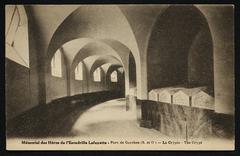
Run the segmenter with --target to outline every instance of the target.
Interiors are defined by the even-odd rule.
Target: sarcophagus
[[[156,94],[158,94],[155,90],[151,90],[149,93],[149,98],[148,99],[152,101],[158,101],[158,95]]]
[[[149,100],[154,101],[158,101],[159,99],[159,93],[160,93],[166,89],[164,88],[160,88],[158,89],[154,89],[149,92]]]
[[[158,101],[165,103],[171,103],[171,96],[170,92],[167,91],[169,90],[164,90],[159,93],[158,94]]]
[[[195,88],[190,88],[186,89],[186,88],[180,90],[173,95],[173,104],[175,104],[187,106],[192,106],[192,96],[205,89],[203,88],[205,87],[199,87]]]
[[[158,94],[159,98],[159,101],[162,102],[167,103],[171,103],[171,104],[173,103],[173,99],[172,98],[173,94],[174,94],[178,91],[184,88],[181,87],[169,87],[164,89]]]
[[[181,87],[163,87],[165,88],[160,88],[151,90],[149,93],[149,100],[153,101],[157,101],[165,103],[172,103],[172,98],[171,96],[176,92],[181,89],[184,89]]]
[[[173,95],[173,104],[182,105],[186,106],[190,106],[190,95],[182,90],[181,90],[177,92]]]
[[[201,91],[197,93],[192,96],[192,106],[194,107],[206,109],[214,110],[214,98],[205,92],[203,91]]]

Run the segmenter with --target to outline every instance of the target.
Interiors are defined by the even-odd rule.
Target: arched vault
[[[97,68],[107,63],[111,63],[113,65],[117,65],[122,66],[121,62],[115,58],[110,56],[106,56],[102,57],[99,57],[92,65],[91,70],[90,68],[90,73],[92,72]]]
[[[119,7],[114,5],[102,6],[81,6],[72,12],[58,27],[52,36],[51,40],[48,45],[47,54],[47,58],[51,58],[57,49],[66,43],[80,38],[84,38],[83,43],[78,45],[84,47],[80,48],[79,47],[79,51],[85,50],[84,42],[86,45],[91,40],[98,43],[105,44],[115,50],[121,59],[119,59],[122,63],[125,70],[129,68],[127,67],[128,61],[128,53],[131,52],[135,58],[137,66],[137,70],[139,78],[141,77],[141,69],[139,52],[137,42],[131,27],[128,22],[125,16]],[[77,63],[83,55],[77,52],[75,56],[74,55],[68,56],[67,52],[65,57],[69,58],[69,63],[74,66],[76,61]],[[127,70],[125,76],[126,86],[129,86],[128,79],[128,72]],[[49,66],[49,60],[46,66]],[[140,80],[137,82],[141,82]],[[89,38],[86,40],[84,39]],[[86,52],[85,51],[84,56]]]
[[[112,39],[120,42],[127,46],[134,54],[138,55],[138,49],[136,40],[128,21],[124,15],[118,7],[113,5],[107,6],[81,6],[70,14],[58,27],[54,33],[48,47],[48,53],[52,53],[56,51],[60,46],[72,40],[79,38],[105,39]]]

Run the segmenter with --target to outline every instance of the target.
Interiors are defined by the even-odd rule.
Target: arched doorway
[[[123,67],[119,65],[113,64],[107,69],[106,74],[106,82],[110,88],[112,91],[112,89],[116,91],[120,96],[121,97],[125,97],[125,75],[124,70],[119,70],[119,68],[123,69]],[[116,74],[116,81],[114,81],[113,82],[112,77],[115,72]]]

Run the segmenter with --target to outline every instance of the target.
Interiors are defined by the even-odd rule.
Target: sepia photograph
[[[51,5],[41,4],[6,4],[5,9],[5,96],[6,150],[124,150],[176,150],[231,151],[235,150],[235,114],[234,27],[234,5],[230,4],[103,4],[60,4]]]

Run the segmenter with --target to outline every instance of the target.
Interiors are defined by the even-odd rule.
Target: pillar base
[[[137,100],[135,99],[137,99],[136,96],[131,95],[127,95],[126,98],[126,111],[136,111]]]

